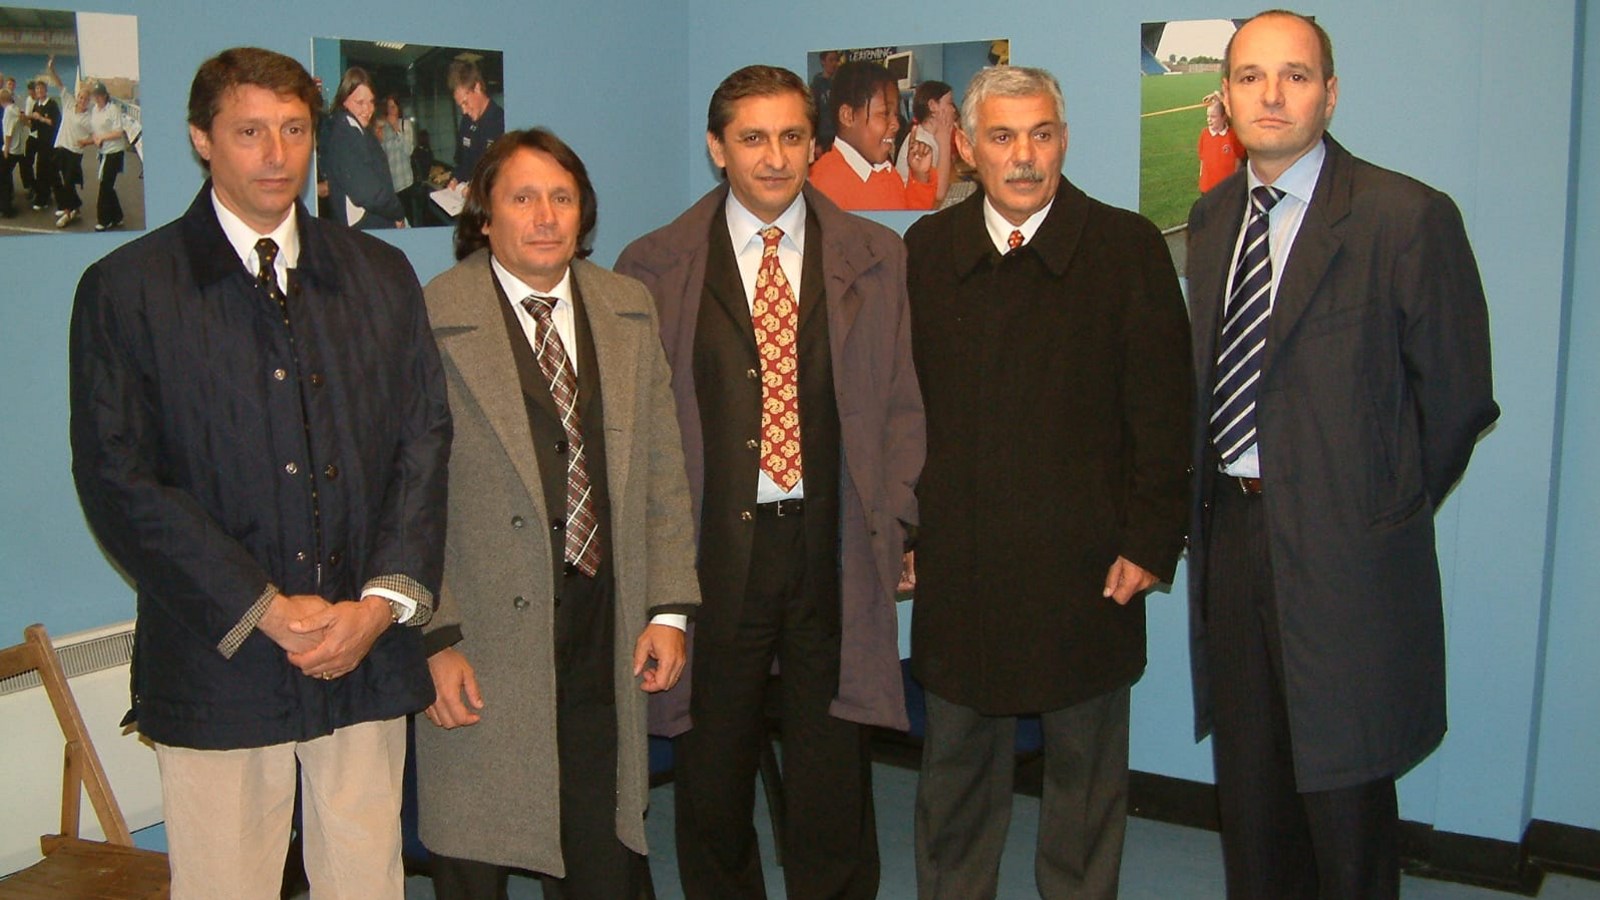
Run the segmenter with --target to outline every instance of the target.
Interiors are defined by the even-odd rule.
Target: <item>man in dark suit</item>
[[[1045,739],[1045,776],[1036,868],[1039,893],[1046,898],[1115,898],[1126,815],[1129,693],[1145,665],[1144,591],[1172,576],[1183,541],[1190,377],[1185,360],[1189,326],[1169,255],[1155,226],[1135,214],[1094,201],[1060,175],[1068,138],[1060,87],[1044,70],[1000,66],[982,70],[966,89],[956,149],[975,169],[984,193],[914,224],[906,235],[915,360],[928,412],[928,460],[919,488],[918,584],[912,632],[913,671],[927,690],[927,726],[916,807],[917,892],[923,900],[992,897],[1011,808],[1015,715],[1041,712]]]
[[[536,129],[506,133],[479,161],[456,233],[457,265],[427,285],[427,308],[441,346],[452,407],[461,410],[450,471],[449,527],[440,614],[426,636],[437,697],[417,735],[421,837],[431,850],[434,887],[441,900],[503,900],[511,866],[541,872],[548,895],[571,900],[637,900],[648,880],[643,822],[648,790],[645,693],[672,687],[684,664],[684,615],[699,601],[691,562],[692,524],[667,369],[649,295],[642,285],[586,262],[596,221],[596,196],[581,159],[553,133]]]
[[[394,900],[404,895],[399,819],[407,717],[433,698],[419,628],[431,614],[443,564],[445,483],[451,431],[444,379],[416,279],[404,255],[388,245],[311,216],[297,203],[309,167],[320,92],[307,71],[290,57],[257,48],[235,48],[202,63],[189,97],[190,141],[211,176],[182,218],[120,248],[85,271],[78,287],[70,333],[73,473],[86,517],[110,556],[138,585],[131,721],[157,746],[175,898],[277,898],[300,773],[306,873],[317,896]]]
[[[765,896],[751,815],[773,660],[779,662],[786,811],[782,832],[788,898],[874,898],[879,872],[865,724],[905,728],[894,597],[908,528],[916,522],[913,488],[924,457],[922,407],[910,356],[903,245],[893,231],[847,214],[805,184],[817,116],[804,82],[786,69],[753,65],[729,75],[713,94],[708,114],[707,150],[728,179],[672,223],[627,247],[616,268],[647,283],[658,304],[698,523],[698,569],[704,604],[696,620],[691,652],[693,677],[653,705],[653,726],[675,735],[677,848],[685,895],[692,900],[738,900]]]
[[[1212,730],[1229,898],[1381,900],[1399,895],[1395,779],[1435,748],[1446,729],[1443,626],[1432,514],[1466,466],[1478,435],[1499,416],[1492,398],[1486,303],[1461,217],[1447,195],[1353,157],[1325,133],[1338,99],[1330,40],[1319,26],[1296,14],[1276,10],[1251,19],[1231,39],[1224,64],[1222,95],[1250,163],[1197,202],[1190,216],[1188,259],[1196,373],[1195,488],[1188,578],[1198,734]]]

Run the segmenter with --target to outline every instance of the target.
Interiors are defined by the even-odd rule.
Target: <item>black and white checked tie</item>
[[[1251,211],[1245,227],[1244,242],[1233,279],[1233,290],[1227,304],[1219,345],[1213,412],[1210,421],[1210,433],[1224,466],[1232,465],[1256,440],[1255,413],[1263,353],[1271,310],[1272,267],[1268,241],[1268,213],[1283,196],[1283,191],[1262,184],[1251,192]]]
[[[524,307],[534,319],[536,352],[541,370],[547,379],[567,437],[567,491],[564,559],[586,575],[593,577],[597,572],[600,555],[596,532],[597,528],[591,484],[587,473],[582,428],[577,401],[577,382],[565,348],[552,320],[552,311],[557,299],[534,294],[521,301]]]

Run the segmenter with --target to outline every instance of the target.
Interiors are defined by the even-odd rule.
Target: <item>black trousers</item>
[[[53,150],[56,156],[55,171],[55,209],[59,212],[79,209],[83,205],[76,188],[83,183],[82,164],[83,156],[65,148],[58,147]]]
[[[869,748],[865,728],[829,715],[828,708],[837,691],[840,654],[839,634],[818,611],[840,600],[835,590],[817,591],[807,579],[803,516],[775,516],[765,511],[757,515],[748,583],[736,636],[727,644],[696,639],[691,714],[694,726],[675,741],[675,828],[680,875],[687,900],[763,900],[766,896],[753,820],[755,782],[766,724],[769,676],[774,658],[779,661],[785,815],[782,826],[785,894],[791,900],[877,897],[879,862],[871,789]]]
[[[611,684],[611,585],[608,567],[596,579],[573,573],[563,578],[557,628],[557,734],[561,822],[560,837],[566,876],[559,878],[538,872],[545,900],[640,900],[649,895],[648,861],[622,843],[616,833],[617,722]],[[429,863],[437,900],[506,900],[509,866],[433,854]],[[577,648],[579,641],[589,641],[593,647]],[[541,723],[528,723],[529,728],[548,727]]]
[[[1392,900],[1399,896],[1398,813],[1393,777],[1328,791],[1304,792],[1297,790],[1283,676],[1283,656],[1262,498],[1244,495],[1230,480],[1221,481],[1212,504],[1206,580],[1208,655],[1214,722],[1213,744],[1228,900]]]
[[[27,145],[27,157],[25,167],[32,170],[31,194],[33,205],[44,206],[53,201],[52,194],[55,184],[55,170],[54,147],[41,139],[30,139]],[[24,181],[29,181],[25,176]]]
[[[124,166],[125,152],[106,153],[100,162],[99,183],[97,201],[97,223],[109,226],[121,223],[125,215],[115,190],[116,181]]]
[[[10,217],[16,215],[15,200],[15,184],[13,180],[13,171],[22,161],[24,157],[13,155],[0,151],[0,216]]]

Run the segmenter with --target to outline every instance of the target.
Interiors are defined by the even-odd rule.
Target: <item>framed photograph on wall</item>
[[[4,113],[0,134],[0,235],[143,230],[145,222],[137,18],[131,15],[0,7],[0,104]]]
[[[450,225],[461,208],[473,168],[488,146],[505,132],[503,53],[499,51],[384,41],[319,38],[313,40],[313,73],[321,84],[326,113],[319,133],[317,163],[317,214],[361,230]]]

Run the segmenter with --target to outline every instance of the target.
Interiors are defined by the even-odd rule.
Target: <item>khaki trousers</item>
[[[172,900],[278,900],[290,831],[295,794],[296,759],[300,762],[303,803],[304,861],[314,900],[402,900],[404,893],[400,825],[401,787],[405,755],[405,721],[398,718],[349,726],[312,741],[224,751],[188,749],[157,744],[172,876]]]

